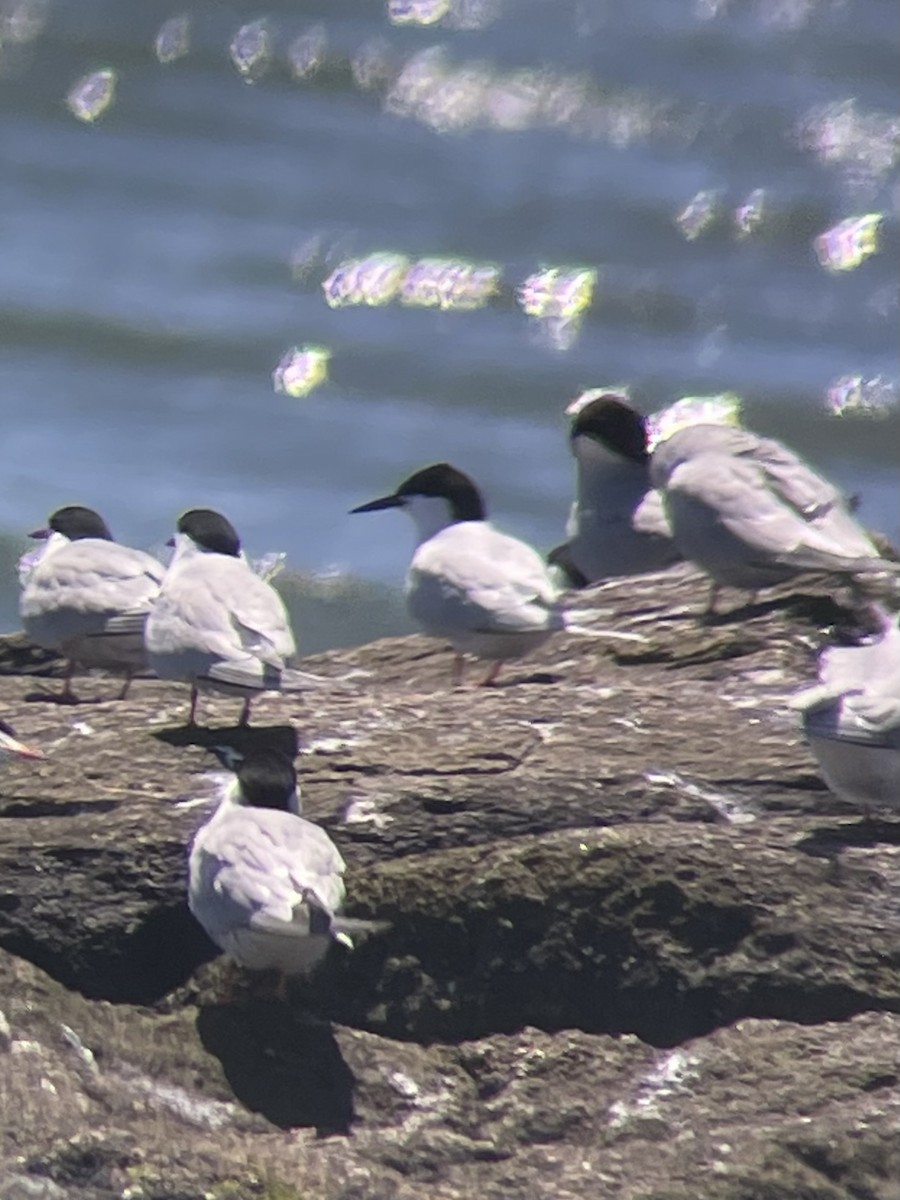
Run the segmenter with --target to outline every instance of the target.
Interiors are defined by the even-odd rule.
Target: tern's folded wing
[[[668,495],[684,495],[703,508],[710,518],[746,546],[751,560],[756,556],[760,562],[775,561],[800,569],[817,570],[850,570],[858,559],[861,569],[876,565],[874,550],[860,551],[855,541],[832,535],[828,527],[812,524],[792,506],[784,502],[761,467],[745,459],[709,454],[681,464],[671,475],[668,486]]]
[[[436,627],[447,631],[512,632],[548,628],[557,617],[557,590],[540,555],[524,543],[491,530],[492,537],[443,537],[459,530],[469,533],[464,524],[450,527],[420,547],[413,559],[408,576],[407,593],[411,614],[426,627]]]
[[[39,562],[29,576],[21,596],[21,609],[23,617],[32,617],[63,608],[86,614],[114,613],[147,608],[157,594],[164,574],[163,566],[148,554],[116,543],[92,539],[82,539],[62,548]]]
[[[232,921],[248,924],[259,914],[271,920],[290,922],[295,908],[303,899],[305,891],[310,890],[333,912],[343,901],[343,860],[325,832],[310,822],[288,813],[256,809],[238,809],[226,820],[214,823],[197,834],[191,859],[192,889],[196,897],[199,893],[201,877],[205,882],[207,902],[219,905]]]

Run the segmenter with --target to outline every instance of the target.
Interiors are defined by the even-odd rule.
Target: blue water
[[[545,547],[559,540],[572,490],[562,408],[584,387],[626,382],[647,411],[683,394],[731,389],[743,397],[746,424],[788,440],[861,500],[862,520],[898,539],[898,432],[898,27],[893,0],[609,3],[604,0],[461,0],[435,25],[397,24],[400,7],[355,0],[268,4],[264,13],[240,2],[178,10],[152,0],[7,1],[0,13],[30,12],[33,37],[16,43],[0,35],[0,395],[5,429],[0,444],[0,623],[17,626],[14,560],[23,535],[59,505],[79,501],[101,510],[120,539],[145,547],[165,541],[180,509],[209,504],[229,514],[251,552],[286,550],[305,623],[300,640],[310,650],[406,627],[396,595],[413,539],[401,514],[350,518],[350,506],[388,491],[415,468],[445,458],[481,481],[498,524]],[[477,311],[440,311],[400,305],[328,307],[321,284],[342,262],[381,251],[496,265],[500,290]],[[598,272],[590,304],[564,334],[522,312],[516,290],[533,273],[554,267]],[[876,251],[831,271],[820,264],[813,241],[840,221],[879,213]],[[292,345],[327,347],[330,378],[302,398],[274,392],[271,372]],[[236,31],[264,15],[270,22],[272,63],[255,83],[244,82],[227,52]],[[115,100],[92,124],[75,119],[65,100],[78,78],[105,66],[118,71]],[[828,388],[852,376],[887,414],[830,415]],[[182,11],[191,17],[191,49],[175,62],[160,63],[153,42],[164,21]],[[295,80],[287,67],[288,46],[311,26],[325,48],[316,72]],[[733,214],[762,188],[759,219],[740,237]],[[709,216],[691,238],[677,218],[691,202]]]

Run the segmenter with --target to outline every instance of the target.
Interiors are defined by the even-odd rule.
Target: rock
[[[0,678],[0,710],[47,760],[6,766],[0,803],[0,986],[8,1027],[0,1094],[15,1117],[0,1154],[0,1197],[40,1180],[74,1197],[414,1197],[611,1197],[619,1200],[895,1198],[900,1173],[897,1038],[900,1031],[900,822],[864,819],[826,791],[783,700],[813,674],[818,643],[853,632],[854,618],[825,588],[783,594],[701,625],[705,585],[683,572],[594,588],[584,605],[608,610],[607,626],[644,634],[641,644],[564,635],[509,672],[505,687],[450,691],[450,653],[415,636],[303,661],[338,683],[306,697],[264,697],[249,731],[230,728],[237,704],[205,701],[214,729],[185,732],[186,690],[139,680],[127,702],[87,703],[73,709],[31,701],[35,679]],[[294,985],[288,1005],[264,999],[259,981],[246,976],[229,999],[214,952],[184,905],[186,844],[215,801],[211,744],[296,746],[307,814],[325,825],[348,859],[348,913],[391,923],[349,953],[337,945],[319,973]],[[98,677],[78,690],[112,695],[117,684]],[[32,662],[21,645],[0,654],[0,663]]]

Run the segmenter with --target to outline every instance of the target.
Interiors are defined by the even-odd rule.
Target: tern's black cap
[[[236,771],[244,804],[254,807],[290,811],[297,786],[296,772],[293,764],[287,756],[275,750],[263,750],[247,755]]]
[[[112,541],[114,537],[103,519],[96,511],[83,506],[71,505],[56,510],[49,518],[49,530],[38,530],[30,536],[39,538],[49,536],[49,532],[58,532],[72,541],[87,538],[93,538]]]
[[[437,463],[421,469],[403,481],[394,493],[354,508],[352,513],[369,512],[392,507],[402,507],[407,499],[416,496],[441,498],[446,500],[455,521],[478,521],[486,519],[486,508],[480,491],[472,479],[461,471],[446,463]]]
[[[610,450],[634,462],[643,463],[648,459],[646,428],[643,416],[630,405],[622,393],[611,392],[601,394],[584,404],[575,415],[570,430],[570,438],[585,435],[600,441]]]
[[[177,525],[178,532],[187,534],[195,543],[209,551],[239,558],[241,551],[240,541],[236,531],[229,521],[216,511],[208,509],[194,509],[186,512],[179,518]]]

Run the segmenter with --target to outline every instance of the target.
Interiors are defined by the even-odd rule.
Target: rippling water
[[[179,509],[210,504],[230,514],[251,553],[283,549],[299,575],[290,580],[307,649],[361,640],[405,625],[396,594],[413,540],[402,515],[350,518],[346,512],[431,460],[449,459],[482,482],[499,524],[546,547],[560,538],[572,482],[561,410],[581,388],[626,381],[647,410],[685,393],[736,390],[751,428],[785,438],[862,499],[862,519],[898,538],[897,471],[898,177],[897,24],[894,0],[633,0],[389,0],[328,0],[254,8],[242,3],[179,9],[150,0],[0,0],[0,223],[0,394],[3,403],[0,622],[15,627],[17,539],[59,505],[79,500],[101,510],[120,539],[145,547],[164,541]]]

